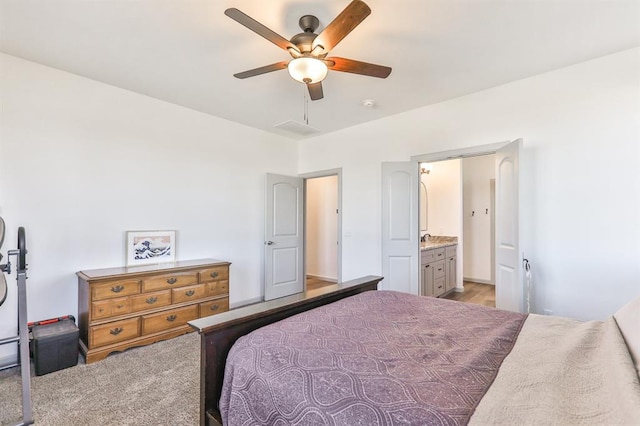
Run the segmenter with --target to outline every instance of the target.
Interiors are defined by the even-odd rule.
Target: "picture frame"
[[[174,262],[176,258],[176,230],[157,230],[155,231],[126,231],[126,266],[131,266],[162,263],[167,262]]]

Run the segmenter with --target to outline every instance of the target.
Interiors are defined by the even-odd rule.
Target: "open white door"
[[[282,297],[303,291],[304,281],[303,207],[303,178],[267,174],[266,181],[265,266],[265,300],[269,300]]]
[[[382,271],[384,279],[381,284],[381,289],[394,290],[415,294],[419,294],[419,226],[418,185],[418,162],[382,162]]]
[[[495,155],[496,165],[496,197],[495,214],[496,232],[495,236],[496,246],[495,250],[496,290],[496,308],[518,312],[523,312],[523,286],[519,242],[519,155],[523,140],[519,139],[497,150]]]

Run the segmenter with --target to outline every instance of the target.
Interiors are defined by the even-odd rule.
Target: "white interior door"
[[[301,292],[304,286],[304,261],[303,186],[303,178],[267,174],[266,181],[266,213],[265,236],[265,301]]]
[[[419,295],[419,225],[418,186],[419,182],[417,162],[382,162],[382,271],[384,279],[381,284],[381,289],[394,290]]]
[[[496,222],[495,238],[496,244],[495,252],[496,290],[496,308],[519,312],[523,312],[523,286],[519,242],[519,154],[523,141],[519,139],[496,150],[496,198],[495,202]]]

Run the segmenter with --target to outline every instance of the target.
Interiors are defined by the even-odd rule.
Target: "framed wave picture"
[[[170,230],[165,231],[126,231],[126,265],[129,266],[175,261],[176,255],[176,231]]]

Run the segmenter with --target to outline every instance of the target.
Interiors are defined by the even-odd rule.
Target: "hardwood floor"
[[[335,284],[334,282],[326,281],[313,277],[307,277],[306,280],[306,287],[307,291],[312,290],[326,286]]]
[[[454,300],[470,303],[484,305],[484,306],[495,307],[495,285],[483,284],[466,281],[463,283],[464,287],[464,292],[460,293],[455,291],[445,296],[444,298]]]

